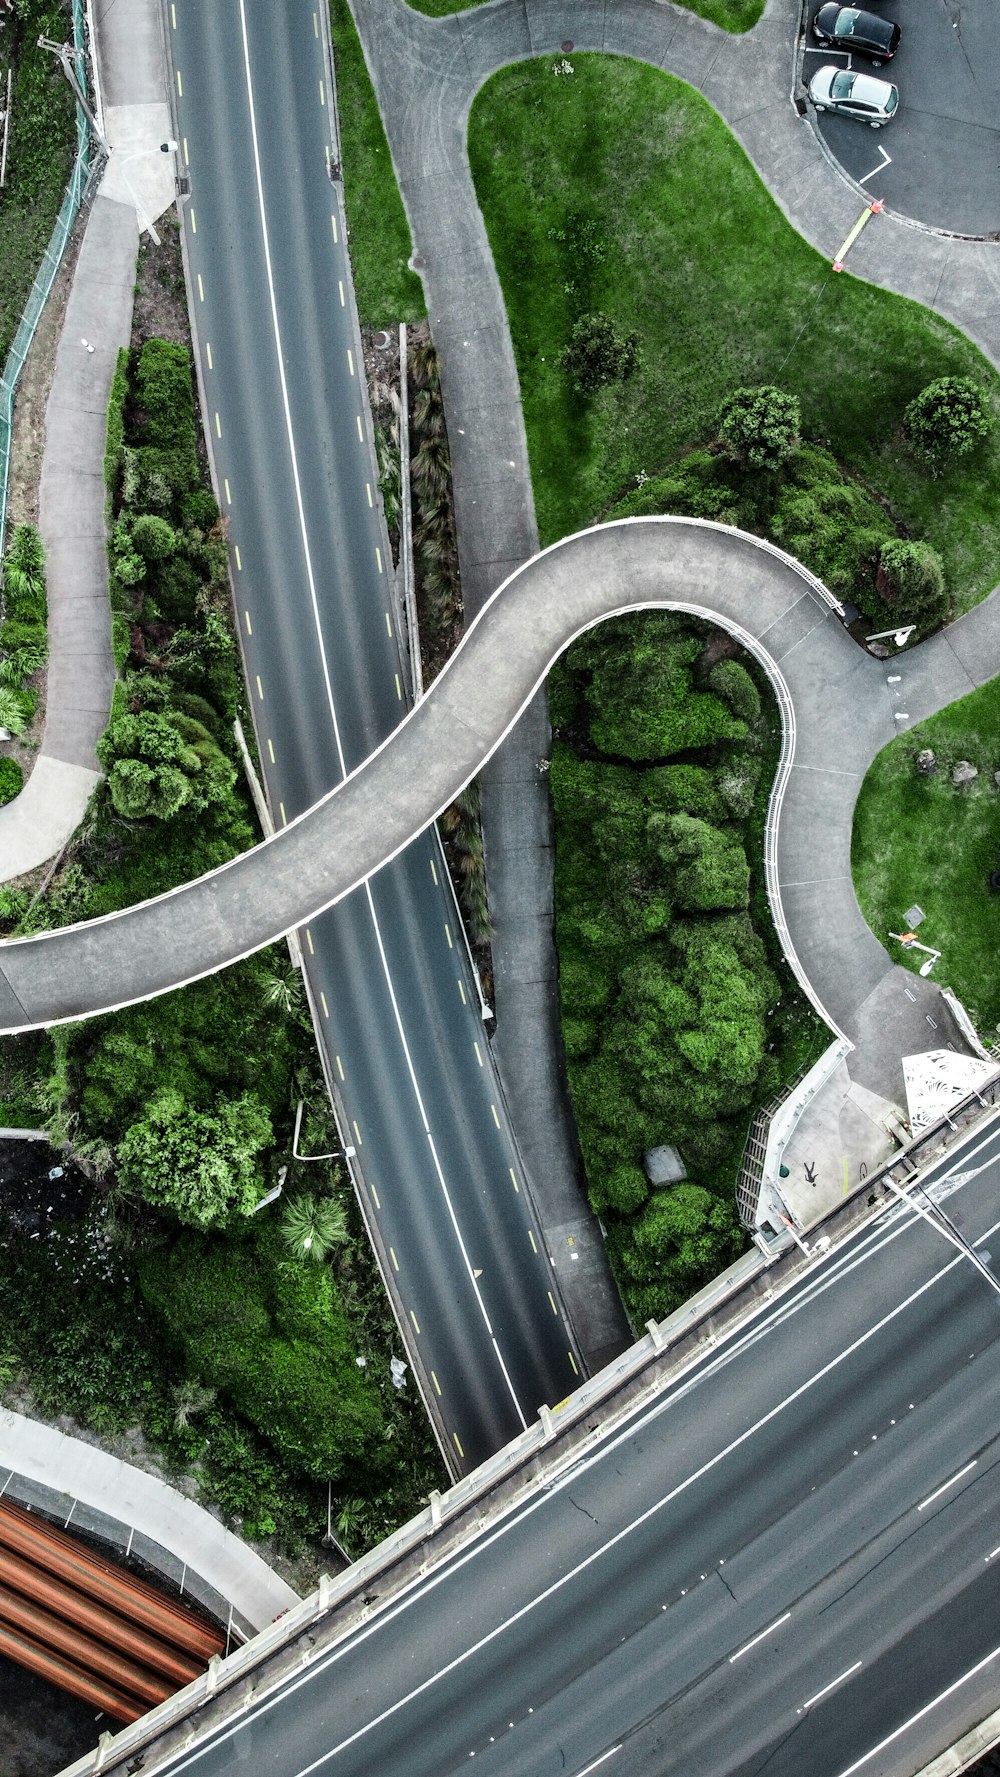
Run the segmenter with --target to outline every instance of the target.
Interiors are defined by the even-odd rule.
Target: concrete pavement
[[[177,1582],[184,1567],[190,1570],[190,1588],[197,1597],[206,1592],[194,1582],[199,1578],[230,1606],[246,1630],[258,1631],[297,1602],[297,1594],[247,1544],[230,1532],[210,1513],[157,1478],[80,1439],[0,1407],[0,1486],[6,1494],[93,1530],[122,1548],[127,1545],[151,1565]]]
[[[805,989],[835,1028],[862,1037],[872,1021],[882,1038],[861,1053],[876,1071],[896,1067],[900,1053],[926,1046],[926,1012],[941,1003],[934,986],[895,969],[859,914],[849,872],[850,823],[857,791],[870,761],[896,730],[883,665],[856,648],[811,575],[773,546],[728,527],[666,517],[605,524],[556,544],[522,568],[489,600],[432,688],[391,736],[335,790],[260,847],[164,897],[84,925],[6,943],[0,953],[0,1029],[16,1030],[78,1017],[167,991],[254,950],[336,902],[392,858],[443,809],[506,739],[559,653],[575,636],[611,612],[665,606],[699,614],[726,627],[755,652],[775,683],[783,715],[784,749],[769,816],[769,889],[775,922]],[[912,698],[913,714],[926,715],[1000,669],[1000,636],[984,636],[973,667],[949,653]],[[832,690],[817,721],[815,687],[819,682]],[[895,984],[916,996],[894,1001]]]
[[[0,810],[0,881],[19,877],[56,855],[78,826],[100,774],[95,748],[108,719],[115,676],[108,597],[103,466],[108,398],[119,349],[130,341],[139,224],[153,222],[175,199],[175,159],[159,147],[170,135],[159,13],[155,0],[135,0],[127,9],[99,0],[94,10],[99,74],[97,102],[112,152],[87,218],[62,329],[46,414],[46,433],[39,496],[39,528],[47,556],[49,654],[45,729],[39,756],[20,796]]]

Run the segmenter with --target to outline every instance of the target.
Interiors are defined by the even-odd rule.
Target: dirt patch
[[[39,487],[45,440],[45,414],[53,377],[56,357],[74,272],[88,213],[84,212],[77,220],[64,258],[43,311],[18,384],[13,420],[11,455],[9,523],[38,522]]]
[[[154,336],[190,347],[191,343],[181,245],[180,225],[175,205],[159,221],[157,226],[161,239],[159,246],[144,236],[140,245],[131,344],[135,348]]]

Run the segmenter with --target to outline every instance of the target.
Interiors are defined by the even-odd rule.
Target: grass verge
[[[855,810],[851,866],[858,900],[868,924],[883,943],[889,931],[904,931],[906,910],[916,902],[927,916],[917,932],[920,941],[942,951],[933,980],[953,988],[986,1038],[994,1036],[1000,1018],[1000,974],[994,964],[1000,949],[1000,895],[989,890],[989,876],[1000,867],[1000,790],[992,777],[1000,762],[1000,679],[995,679],[889,744],[874,761],[865,778]],[[950,773],[961,759],[976,765],[980,776],[968,786],[954,787]],[[888,943],[895,961],[916,970],[927,957]],[[916,756],[925,747],[934,751],[938,768],[929,776],[917,771]]]
[[[346,0],[330,0],[330,19],[337,70],[337,99],[340,122],[346,206],[351,233],[350,250],[359,313],[366,324],[377,327],[421,318],[426,312],[420,278],[407,266],[413,250],[410,232],[362,47]]]
[[[472,168],[507,303],[520,378],[538,520],[543,542],[549,542],[600,515],[644,476],[656,476],[691,447],[712,438],[719,404],[736,386],[774,382],[800,398],[804,435],[820,442],[875,490],[902,528],[938,549],[957,608],[966,609],[994,585],[1000,562],[1000,426],[968,463],[933,477],[912,458],[899,432],[904,406],[928,381],[946,374],[969,376],[983,389],[993,414],[1000,412],[1000,380],[979,351],[957,330],[921,306],[832,270],[788,224],[725,125],[700,96],[678,80],[636,63],[595,55],[572,56],[573,77],[554,78],[552,59],[511,67],[490,80],[475,101],[469,132]],[[640,336],[642,359],[636,374],[588,399],[576,391],[560,360],[577,318],[598,309]]]

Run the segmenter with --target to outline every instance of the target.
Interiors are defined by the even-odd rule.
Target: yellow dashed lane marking
[[[186,136],[182,140],[182,149],[185,166],[189,166],[189,159],[188,142]]]
[[[345,1074],[342,1062],[340,1057],[338,1054],[335,1058],[337,1067],[341,1081],[345,1081]]]
[[[578,1367],[573,1354],[570,1350],[568,1354],[571,1366],[575,1375],[579,1375]]]
[[[377,545],[375,550],[378,569],[379,573],[383,573],[383,566],[381,552],[380,548]]]
[[[318,18],[316,12],[313,12],[314,36],[318,38],[319,34]]]
[[[458,978],[457,984],[463,1005],[467,1003],[464,985],[461,978]]]
[[[338,279],[338,287],[341,306],[345,306],[346,301],[343,281]]]
[[[441,1394],[441,1389],[434,1371],[430,1372],[433,1385],[439,1397]]]
[[[329,1009],[325,997],[325,993],[321,990],[320,995],[320,999],[324,1017],[329,1018]]]
[[[363,1145],[362,1140],[357,1122],[353,1121],[352,1125],[355,1135],[356,1143],[359,1148]]]
[[[172,27],[176,30],[176,10],[174,4],[171,4],[171,17]]]
[[[259,699],[263,701],[263,690],[260,676],[259,673],[256,677],[256,683]]]
[[[201,274],[197,273],[197,281],[199,296],[199,298],[203,303],[205,299],[203,283]]]
[[[359,440],[363,442],[364,438],[362,422],[361,416],[359,414],[356,418],[356,422]]]
[[[478,1041],[474,1041],[474,1048],[479,1066],[483,1068],[483,1058]]]
[[[272,738],[268,737],[267,743],[270,761],[273,765],[276,762]]]
[[[283,802],[279,802],[279,811],[281,816],[282,824],[287,827],[287,818]]]
[[[374,504],[372,490],[370,483],[366,483],[366,490],[368,502],[370,509]]]
[[[529,1234],[529,1239],[532,1246],[533,1252],[537,1253],[537,1246],[533,1231],[529,1228],[528,1232]]]
[[[448,941],[449,949],[453,949],[453,945],[449,925],[445,922],[445,929],[447,941]]]
[[[324,82],[321,78],[319,82],[319,90],[321,106],[325,106],[325,89]]]
[[[513,1168],[509,1169],[511,1179],[515,1190],[515,1191],[519,1193],[519,1187],[516,1175]]]
[[[196,234],[197,230],[196,217],[195,211],[192,208],[189,212],[191,225],[192,234]]]
[[[453,1436],[454,1442],[458,1450],[460,1456],[464,1461],[464,1451],[458,1436],[457,1432],[453,1432]]]
[[[390,1246],[389,1250],[392,1263],[395,1270],[399,1273],[399,1265],[393,1248]]]
[[[179,96],[183,96],[182,78],[181,75],[180,70],[177,70],[176,77],[177,88]]]
[[[420,1327],[414,1312],[411,1308],[410,1313],[410,1317],[413,1323],[415,1329],[418,1335],[420,1334]]]
[[[429,861],[432,874],[435,885],[437,885],[439,880],[436,869],[435,861],[432,856]]]
[[[206,351],[208,366],[210,370],[214,368],[211,345],[210,342],[206,342]]]
[[[305,934],[309,949],[310,954],[313,955],[314,951],[313,941],[311,937],[311,932],[310,928],[305,928]]]
[[[551,1289],[547,1293],[553,1313],[558,1316],[558,1310]]]
[[[215,425],[217,437],[221,439],[222,433],[220,414],[216,411],[214,416],[215,420]]]
[[[225,497],[227,505],[231,505],[231,497],[230,488],[228,480],[224,478],[224,487]]]
[[[245,622],[248,636],[252,636],[252,625],[249,611],[245,609]]]
[[[331,221],[334,243],[338,243],[338,232],[337,221],[335,215],[331,214]],[[350,360],[351,355],[349,351],[348,355]],[[352,366],[352,375],[353,373],[353,364]]]
[[[371,1193],[377,1209],[381,1208],[380,1200],[376,1189],[374,1185],[370,1185]]]
[[[394,674],[397,697],[398,700],[402,701],[403,696],[399,674]]]
[[[386,611],[385,616],[387,631],[390,638],[392,637],[393,633],[391,618],[390,613]]]
[[[235,558],[238,571],[242,571],[242,564],[239,546],[235,546],[234,549]]]
[[[494,1122],[497,1128],[500,1129],[500,1121],[495,1104],[491,1104],[491,1110]]]

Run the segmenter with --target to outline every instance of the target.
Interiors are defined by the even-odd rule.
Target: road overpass
[[[566,1430],[512,1465],[490,1497],[472,1479],[337,1583],[343,1602],[321,1595],[292,1620],[286,1647],[255,1668],[252,1660],[282,1637],[279,1624],[229,1661],[182,1698],[199,1712],[168,1726],[170,1704],[102,1746],[99,1769],[166,1774],[268,1770],[276,1776],[441,1777],[471,1765],[495,1777],[600,1771],[650,1777],[678,1769],[688,1777],[905,1777],[992,1710],[1000,1667],[1000,1467],[997,1293],[963,1254],[893,1197],[874,1208],[847,1205],[827,1223],[828,1250],[786,1255],[722,1309],[656,1331],[628,1384],[601,1400],[596,1379],[559,1416]],[[1000,1238],[1000,1112],[988,1110],[924,1170],[922,1190],[983,1254]],[[93,1757],[72,1767],[73,1777],[98,1769]]]

